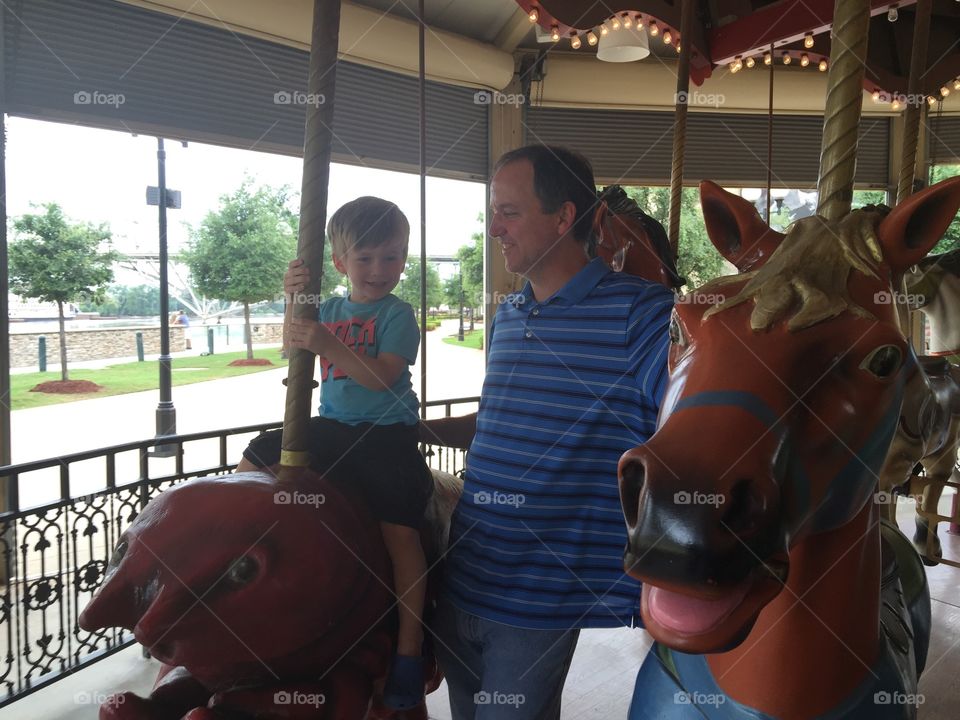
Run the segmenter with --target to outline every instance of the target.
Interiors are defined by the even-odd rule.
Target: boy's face
[[[390,293],[398,284],[405,265],[407,254],[407,237],[397,237],[379,245],[355,247],[347,251],[343,257],[333,254],[334,267],[349,278],[351,285],[350,299],[354,302],[363,303],[371,303],[381,299]]]

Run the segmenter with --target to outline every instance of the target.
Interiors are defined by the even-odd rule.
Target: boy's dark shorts
[[[434,485],[432,475],[418,447],[419,437],[417,425],[376,425],[372,424],[348,425],[324,417],[313,417],[310,421],[310,450],[313,460],[311,467],[333,481],[357,489],[377,520],[419,529]],[[243,453],[244,457],[258,467],[268,467],[277,464],[280,458],[282,429],[265,433],[252,440]]]

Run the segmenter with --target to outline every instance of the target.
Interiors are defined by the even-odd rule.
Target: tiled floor
[[[618,629],[585,631],[581,636],[564,692],[563,720],[615,720],[626,717],[635,674],[649,646],[649,637],[641,630]],[[131,648],[55,684],[52,688],[36,693],[9,707],[0,710],[0,720],[96,720],[97,710],[94,701],[120,689],[129,689],[146,695],[156,675],[157,662],[141,658],[138,648]],[[956,720],[960,697],[960,570],[941,565],[928,570],[933,606],[933,630],[927,666],[918,689],[925,699],[919,714],[920,720]],[[431,719],[450,720],[445,688],[441,688],[427,699]],[[942,527],[940,533],[946,557],[960,559],[960,536],[949,536]],[[903,530],[913,530],[913,505],[902,501],[897,516]]]

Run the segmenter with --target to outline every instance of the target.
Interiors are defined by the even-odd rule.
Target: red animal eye
[[[259,568],[257,561],[249,555],[245,555],[235,561],[231,566],[227,574],[227,580],[236,587],[245,585],[252,581],[257,575]]]

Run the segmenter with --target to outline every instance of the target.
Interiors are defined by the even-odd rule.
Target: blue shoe
[[[394,655],[392,666],[385,685],[382,699],[385,706],[393,710],[407,710],[417,707],[424,699],[423,657],[417,656]]]

